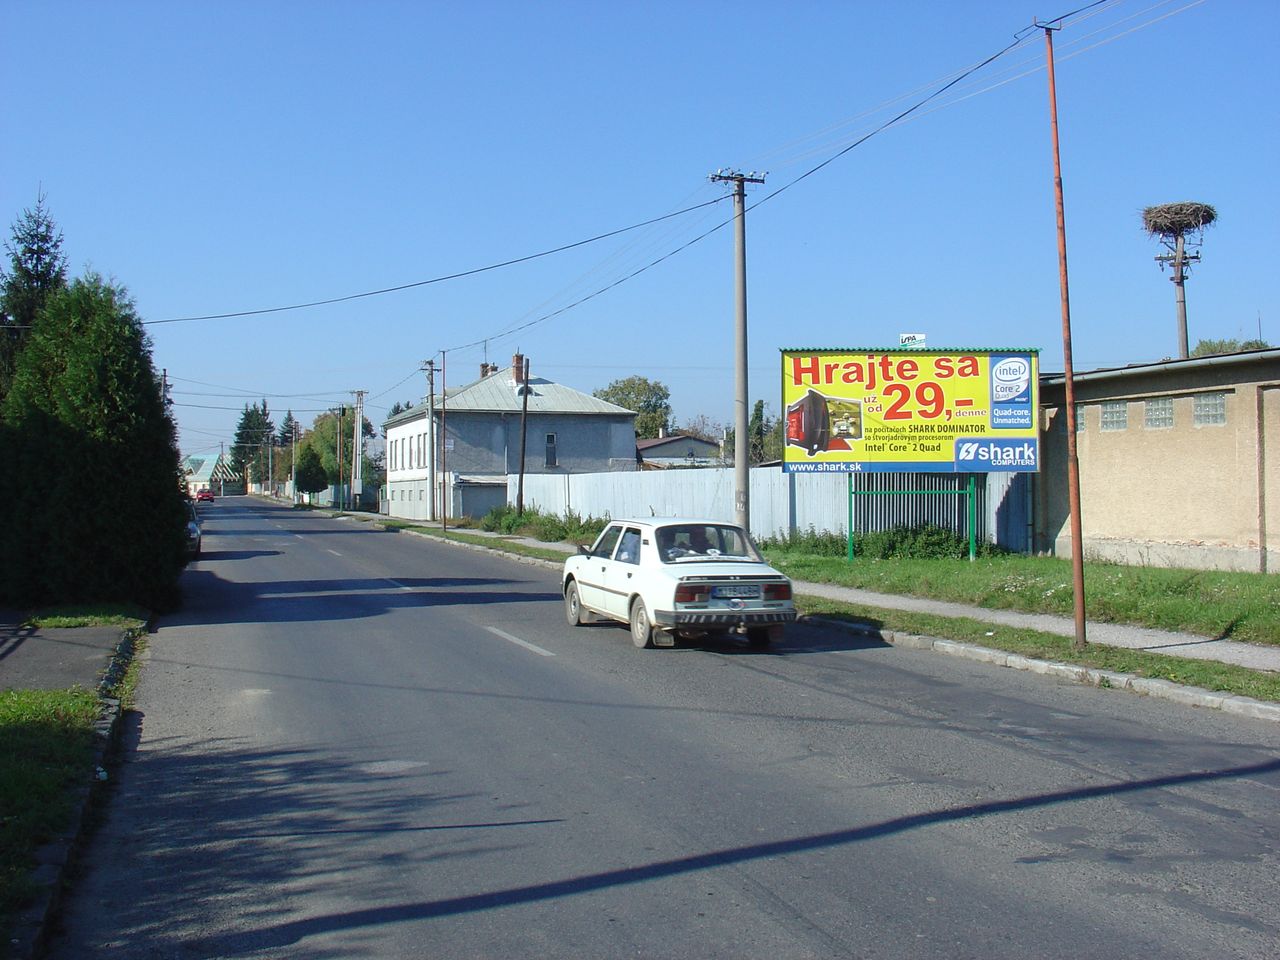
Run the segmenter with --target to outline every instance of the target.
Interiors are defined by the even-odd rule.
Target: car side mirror
[[[590,556],[592,551],[590,547],[586,545],[579,545],[578,550],[578,554],[583,555]]]

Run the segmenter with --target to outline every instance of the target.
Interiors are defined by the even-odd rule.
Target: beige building
[[[1280,348],[1077,373],[1074,380],[1083,539],[1084,557],[1165,567],[1280,572]],[[1067,487],[1064,377],[1048,375],[1040,379],[1044,429],[1041,469],[1036,486],[1035,548],[1066,557],[1072,555]]]

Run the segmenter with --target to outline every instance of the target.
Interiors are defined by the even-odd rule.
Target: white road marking
[[[394,579],[386,578],[386,582],[403,591],[411,591],[414,589],[412,586],[406,585]]]
[[[272,691],[270,689],[260,688],[246,688],[241,691],[242,695],[249,697],[257,697],[269,695]]]
[[[554,657],[555,654],[538,646],[523,640],[495,627],[488,626],[484,628],[490,632],[501,638],[538,654],[542,656],[550,657]]]
[[[402,760],[387,760],[358,765],[356,769],[369,774],[391,774],[398,773],[427,766],[427,762]]]
[[[339,552],[330,548],[326,548],[328,552],[335,556],[342,556]]]

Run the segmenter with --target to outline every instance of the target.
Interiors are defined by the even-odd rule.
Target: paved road
[[[771,655],[730,644],[637,652],[622,627],[564,625],[553,572],[508,559],[230,497],[206,511],[205,556],[185,574],[191,602],[152,635],[128,748],[106,819],[92,841],[52,957],[617,957],[1274,957],[1280,933],[1280,737],[1275,725],[799,628]]]

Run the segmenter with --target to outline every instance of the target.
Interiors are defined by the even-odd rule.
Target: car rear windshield
[[[757,561],[761,559],[750,542],[738,527],[713,524],[683,524],[658,528],[656,536],[659,555],[664,563],[709,560],[739,559]]]

